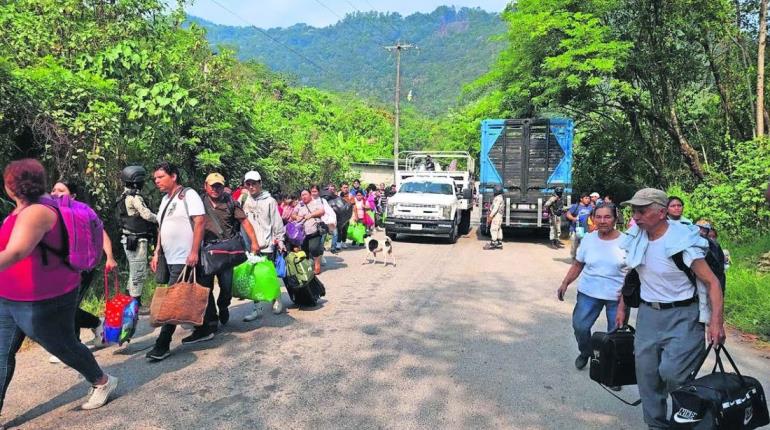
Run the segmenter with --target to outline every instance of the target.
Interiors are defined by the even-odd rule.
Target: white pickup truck
[[[470,176],[473,168],[473,159],[465,152],[446,152],[430,153],[438,167],[434,170],[425,170],[423,162],[428,153],[420,152],[406,153],[405,170],[399,170],[396,174],[397,193],[388,199],[387,214],[385,221],[386,235],[395,239],[399,234],[434,237],[444,237],[451,243],[455,243],[459,235],[467,234],[470,229],[471,212],[473,207],[473,188]],[[466,165],[462,168],[441,169],[439,162],[449,158],[459,160]]]

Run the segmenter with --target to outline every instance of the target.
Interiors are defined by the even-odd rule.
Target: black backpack
[[[710,374],[694,379],[713,346],[709,345],[696,369],[690,374],[688,382],[671,392],[672,406],[671,429],[727,429],[731,430],[754,429],[770,424],[766,398],[761,384],[754,378],[742,375],[724,346],[718,344],[714,349],[716,356],[716,362]],[[721,358],[721,352],[727,357],[735,373],[726,373]]]
[[[724,294],[725,290],[726,277],[725,272],[725,257],[720,245],[711,239],[706,237],[709,245],[709,251],[706,253],[705,260],[711,270],[720,282],[723,294]],[[684,272],[693,284],[696,285],[696,276],[690,267],[685,264],[683,260],[683,252],[680,252],[672,256],[674,262],[680,270]]]

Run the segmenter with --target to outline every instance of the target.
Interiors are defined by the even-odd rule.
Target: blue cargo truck
[[[565,188],[563,199],[567,205],[571,202],[572,182],[572,148],[574,132],[573,120],[564,118],[546,119],[489,119],[482,121],[480,161],[481,232],[489,235],[486,217],[492,203],[494,187],[500,185],[504,189],[503,229],[524,228],[549,228],[548,214],[543,212],[543,206],[557,185]]]

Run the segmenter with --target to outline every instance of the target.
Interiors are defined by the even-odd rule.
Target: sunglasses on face
[[[220,191],[224,189],[225,188],[223,184],[213,184],[215,185],[211,185],[211,187],[213,190]]]

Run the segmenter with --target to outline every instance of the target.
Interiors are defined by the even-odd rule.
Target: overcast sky
[[[193,4],[186,9],[188,13],[216,23],[242,26],[247,25],[244,21],[262,28],[287,27],[297,23],[304,23],[318,27],[324,27],[335,23],[346,14],[357,11],[368,11],[397,12],[404,16],[417,12],[430,12],[440,5],[453,5],[457,7],[480,7],[488,11],[501,12],[509,1],[505,0],[472,0],[468,1],[456,0],[304,0],[195,0]],[[239,18],[228,12],[225,8],[235,13]]]

